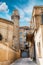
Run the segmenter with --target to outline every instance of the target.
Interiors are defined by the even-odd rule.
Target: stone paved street
[[[29,58],[22,58],[18,60],[17,60],[13,63],[10,65],[38,65]]]

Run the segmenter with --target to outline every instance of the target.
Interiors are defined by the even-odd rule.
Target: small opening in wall
[[[41,17],[42,19],[42,25],[43,23],[43,12]]]
[[[0,33],[0,42],[3,38],[1,34]]]
[[[40,41],[38,44],[38,57],[41,57],[41,50]]]
[[[28,49],[28,47],[29,46],[25,45],[25,48]]]

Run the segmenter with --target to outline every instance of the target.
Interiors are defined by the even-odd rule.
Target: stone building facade
[[[26,47],[24,46],[29,44],[28,43],[26,40],[26,34],[29,33],[30,28],[27,26],[23,26],[19,28],[20,30],[19,29],[20,39],[20,48],[23,49]]]
[[[35,37],[34,38],[35,42],[36,54],[36,60],[38,64],[39,65],[43,65],[43,25],[40,25],[39,29],[38,29],[37,34],[35,30]]]
[[[16,9],[13,13],[12,17],[11,15],[12,21],[10,21],[0,18],[0,62],[3,62],[1,63],[5,62],[7,63],[3,65],[5,65],[9,62],[10,63],[14,61],[16,59],[20,57],[20,53],[19,44],[19,20],[20,18],[17,10]]]
[[[35,51],[34,51],[36,55],[35,54],[36,58],[35,56],[37,62],[39,65],[43,65],[43,6],[35,6],[33,9],[31,22],[30,26],[32,30],[33,28],[34,39],[33,37],[34,41],[33,39],[35,46],[34,45],[35,49],[34,47]]]
[[[32,18],[36,20],[32,21],[36,23],[35,24],[36,26],[35,25],[34,37],[35,44],[36,52],[36,60],[39,65],[43,65],[43,6],[35,6],[33,10],[33,15],[36,15],[36,17]],[[33,24],[34,24],[34,23],[33,23]]]
[[[19,29],[20,35],[20,47],[21,53],[21,57],[26,57],[24,58],[29,57],[29,44],[26,40],[26,36],[28,32],[29,33],[30,32],[30,28],[27,26],[24,26],[20,27],[20,31]]]
[[[43,20],[42,16],[43,18],[43,6],[35,6],[33,9],[31,21],[30,24],[31,22],[30,27],[34,29],[38,29],[38,27],[41,26],[39,25],[43,23],[42,20]]]
[[[13,23],[14,22],[10,21],[0,18],[0,42],[5,43],[3,44],[7,45],[11,47],[12,46],[13,38]],[[1,38],[2,36],[2,40]]]

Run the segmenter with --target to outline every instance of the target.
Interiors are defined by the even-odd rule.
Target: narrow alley
[[[37,65],[36,62],[32,61],[32,59],[28,58],[22,58],[15,61],[15,62],[10,65]]]

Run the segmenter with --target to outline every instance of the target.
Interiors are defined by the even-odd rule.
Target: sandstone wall
[[[14,62],[16,59],[20,58],[20,52],[17,52],[6,46],[0,43],[0,63],[5,63],[3,62],[8,63],[6,62],[10,63]]]

